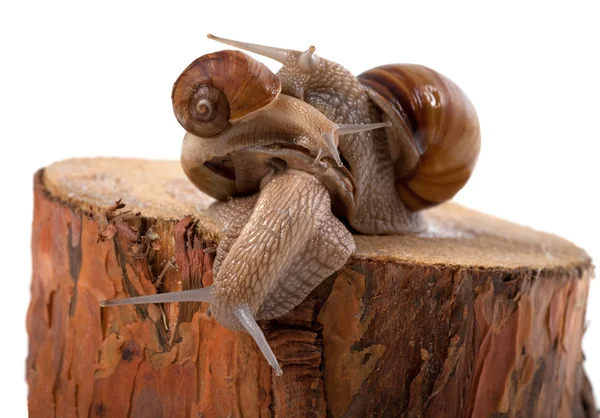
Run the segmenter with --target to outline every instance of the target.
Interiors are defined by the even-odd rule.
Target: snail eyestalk
[[[279,48],[271,47],[243,42],[228,39],[215,36],[208,33],[207,37],[212,40],[228,45],[239,48],[246,51],[270,58],[279,62],[285,64],[290,54],[296,51]]]
[[[315,165],[317,165],[323,156],[323,149],[319,149],[316,157],[313,163]]]
[[[308,50],[302,53],[298,59],[298,68],[305,73],[312,73],[316,68],[316,61],[313,55],[316,49],[315,47],[311,45]]]
[[[213,301],[212,293],[211,293],[213,286],[208,286],[208,287],[177,292],[165,293],[150,295],[133,297],[120,299],[106,300],[101,301],[100,304],[103,307],[126,305],[158,303],[191,302],[205,302],[212,303]]]
[[[343,166],[337,147],[334,141],[334,134],[331,132],[324,132],[323,137],[324,143],[327,148],[329,151],[332,157],[336,162],[339,167]]]
[[[337,124],[336,126],[338,131],[338,135],[344,135],[362,132],[381,128],[390,127],[392,126],[391,122],[381,122],[383,123],[361,124]]]
[[[273,367],[277,376],[281,376],[283,372],[277,360],[262,331],[254,318],[248,305],[241,305],[234,308],[233,312],[245,329],[253,338],[270,365]]]
[[[361,124],[335,124],[337,135],[344,135],[362,132],[391,126],[391,122],[381,122],[383,123]],[[335,141],[335,133],[329,132],[325,132],[323,135],[323,141],[331,156],[335,161],[339,167],[343,166]],[[320,148],[313,164],[317,164],[323,156],[323,152]]]

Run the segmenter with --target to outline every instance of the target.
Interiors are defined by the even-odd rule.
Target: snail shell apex
[[[214,89],[209,94],[215,95],[215,91],[224,95],[226,100],[225,106],[219,106],[219,112],[228,112],[224,116],[226,122],[231,122],[241,119],[266,106],[277,98],[281,90],[281,80],[263,64],[239,51],[226,50],[205,55],[195,60],[183,71],[174,84],[172,92],[172,99],[175,115],[180,124],[188,131],[204,137],[216,135],[219,131],[207,135],[203,121],[198,119],[195,110],[198,104],[198,92],[204,88]],[[224,130],[228,124],[220,130]]]
[[[377,67],[360,74],[358,78],[371,98],[384,114],[384,118],[393,122],[388,132],[388,143],[392,160],[395,164],[396,188],[405,205],[412,210],[419,210],[436,205],[450,199],[463,187],[473,172],[480,151],[480,134],[479,123],[474,106],[461,89],[453,82],[444,76],[424,66],[408,64],[394,64]]]

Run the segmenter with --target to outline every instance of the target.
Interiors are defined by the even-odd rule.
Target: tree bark
[[[226,330],[206,314],[207,305],[196,303],[126,306],[100,309],[99,300],[201,287],[212,283],[212,263],[220,232],[203,210],[211,201],[188,183],[176,162],[105,159],[85,159],[60,162],[36,173],[32,248],[33,258],[32,298],[28,314],[29,352],[27,367],[30,417],[467,417],[593,417],[596,413],[591,387],[583,370],[582,340],[588,288],[593,269],[587,253],[561,238],[526,228],[448,203],[427,212],[429,232],[416,236],[356,236],[357,252],[342,270],[327,279],[299,306],[285,317],[262,324],[285,373],[276,378],[248,334]]]

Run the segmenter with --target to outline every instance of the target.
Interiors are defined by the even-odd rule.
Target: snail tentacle
[[[380,122],[382,123],[352,124],[336,124],[338,135],[344,135],[358,133],[372,130],[382,128],[390,127],[392,126],[390,122]]]
[[[206,36],[212,40],[228,45],[236,47],[246,51],[270,58],[283,64],[286,62],[290,54],[296,52],[296,51],[273,47],[237,41],[219,37],[209,34]]]
[[[128,298],[108,300],[104,300],[100,302],[100,305],[104,307],[108,306],[131,305],[139,304],[162,303],[185,302],[204,302],[213,303],[212,291],[213,287],[212,285],[203,288],[174,292],[132,297]]]
[[[236,47],[246,51],[258,54],[277,61],[285,66],[293,65],[303,73],[307,75],[314,73],[317,69],[317,58],[314,54],[316,48],[312,45],[305,51],[300,51],[280,48],[244,42],[223,38],[208,34],[208,38],[224,44]]]
[[[324,144],[339,167],[343,166],[335,141],[335,136],[333,132],[324,132],[323,137],[323,142]],[[319,158],[317,157],[317,163]]]
[[[314,165],[318,165],[318,164],[324,155],[324,153],[323,149],[319,149],[316,157],[313,163]]]
[[[243,304],[233,308],[233,313],[243,327],[253,338],[269,364],[275,371],[277,376],[281,376],[283,372],[265,336],[252,314],[251,310],[247,304]]]
[[[317,48],[311,45],[308,50],[302,53],[298,58],[298,66],[300,70],[306,73],[312,73],[316,68],[316,60],[313,54]]]

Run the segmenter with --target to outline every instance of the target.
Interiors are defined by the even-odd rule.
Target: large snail
[[[314,46],[303,52],[279,49],[208,36],[212,39],[277,60],[284,65],[276,75],[259,62],[239,51],[223,51],[202,56],[187,67],[174,84],[172,98],[176,118],[186,130],[181,157],[183,169],[195,186],[218,200],[209,209],[224,230],[214,263],[214,284],[208,288],[107,301],[103,305],[197,301],[209,302],[215,319],[226,327],[249,332],[279,376],[282,371],[255,319],[264,320],[282,316],[299,304],[325,278],[343,266],[355,249],[351,231],[368,234],[416,233],[426,229],[420,210],[450,199],[468,181],[478,157],[480,145],[479,123],[472,103],[452,81],[428,68],[416,65],[389,65],[375,68],[355,77],[340,65],[314,55]]]

